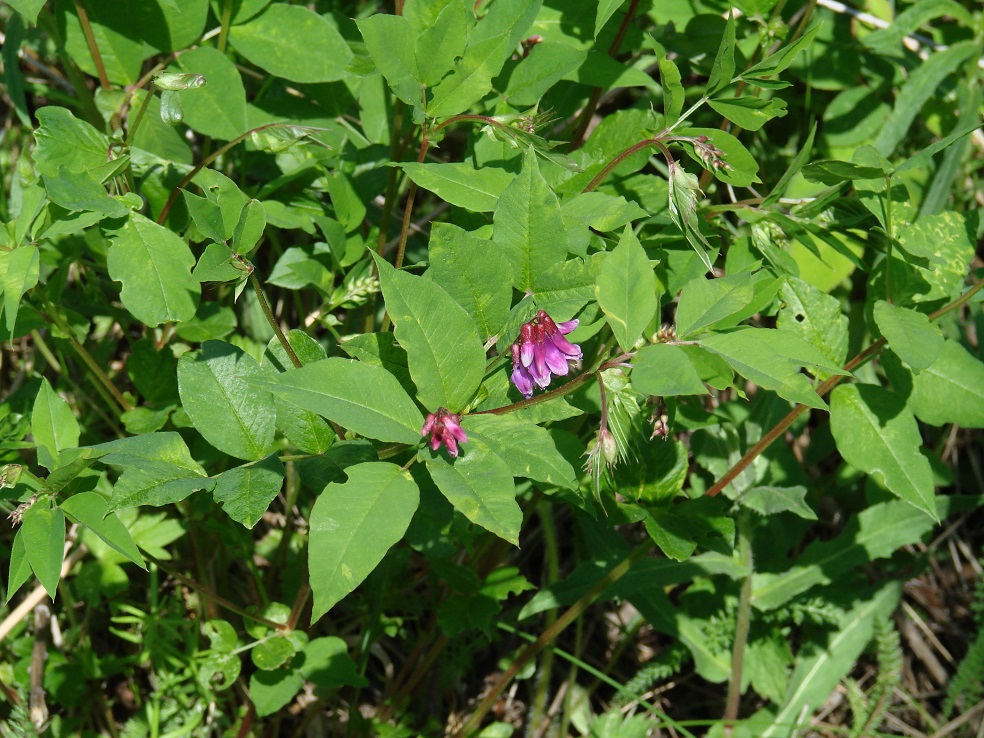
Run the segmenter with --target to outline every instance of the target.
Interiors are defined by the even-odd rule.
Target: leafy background
[[[455,0],[290,3],[265,0],[10,0],[0,10],[4,94],[0,250],[0,462],[6,568],[0,637],[0,724],[9,735],[594,735],[981,735],[984,592],[980,582],[984,368],[981,345],[981,81],[984,14],[974,2],[840,3]],[[510,384],[510,346],[538,310],[579,325],[569,336],[584,359],[528,400]],[[459,416],[468,438],[457,458],[420,436],[425,417],[442,409]]]

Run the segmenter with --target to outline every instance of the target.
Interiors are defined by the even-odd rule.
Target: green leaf
[[[18,530],[14,536],[10,555],[5,604],[9,603],[18,590],[30,579],[33,573],[27,555],[22,531]]]
[[[929,461],[921,452],[922,441],[915,418],[905,405],[904,401],[892,392],[873,385],[843,385],[836,388],[831,396],[831,428],[838,450],[847,462],[870,475],[883,487],[939,522],[934,499],[933,476]]]
[[[428,116],[435,118],[445,118],[465,111],[488,94],[492,87],[492,80],[499,72],[505,62],[518,46],[537,16],[542,0],[499,0],[490,6],[485,16],[471,33],[462,58],[455,64],[453,73],[443,79],[433,90],[433,97],[428,108]]]
[[[733,135],[719,129],[689,128],[686,135],[691,136],[706,136],[714,146],[721,151],[726,167],[718,167],[712,170],[715,178],[723,182],[739,187],[746,187],[761,182],[757,174],[759,167],[758,163],[745,146]],[[687,152],[691,151],[688,146]]]
[[[232,234],[232,247],[238,254],[248,254],[255,248],[262,238],[266,227],[266,218],[265,209],[262,203],[255,199],[250,199],[242,209],[241,214]]]
[[[820,183],[833,186],[848,181],[871,179],[885,176],[886,172],[879,168],[871,166],[864,166],[850,162],[835,160],[822,160],[805,165],[802,170],[802,174],[807,181]]]
[[[638,351],[632,361],[633,367],[631,377],[632,386],[639,392],[648,395],[662,397],[682,395],[699,395],[708,393],[695,367],[682,347],[664,344],[657,344],[644,347]]]
[[[80,5],[56,3],[54,7],[58,22],[59,34],[64,38],[64,52],[87,74],[93,77],[101,77],[90,49],[90,40],[99,50],[104,74],[112,85],[126,86],[135,83],[140,75],[141,63],[144,58],[145,44],[137,31],[143,24],[139,7],[147,3],[126,3],[122,5],[111,0],[87,0],[83,7],[87,17],[87,29],[83,30],[78,15]],[[164,18],[160,17],[159,22],[163,24]]]
[[[437,85],[445,75],[453,70],[457,59],[463,56],[471,27],[474,25],[474,18],[465,3],[449,2],[440,12],[432,25],[421,32],[415,39],[415,56],[418,72],[417,79],[423,84],[429,86]],[[412,104],[419,107],[420,95]]]
[[[75,173],[83,173],[100,182],[106,174],[115,168],[115,162],[107,162],[108,138],[91,125],[74,117],[66,107],[42,107],[35,114],[40,124],[34,132],[36,144],[33,154],[33,161],[39,174],[58,177],[60,169]]]
[[[485,371],[485,352],[474,321],[436,282],[395,269],[383,259],[375,257],[386,308],[395,326],[395,337],[407,352],[409,369],[418,390],[418,399],[430,411],[443,407],[453,412],[460,412],[471,399],[478,388]]]
[[[714,60],[709,78],[704,93],[705,97],[710,97],[730,84],[735,72],[735,64],[734,53],[736,36],[734,12],[730,11],[728,16],[724,32]],[[724,113],[714,106],[714,101],[709,101],[712,107],[724,116]]]
[[[667,557],[679,561],[689,558],[699,546],[712,549],[727,556],[733,547],[735,530],[735,520],[727,511],[728,504],[717,499],[705,497],[684,501],[678,505],[661,505],[650,507],[644,523],[646,530]]]
[[[127,529],[120,520],[116,513],[108,512],[108,503],[98,492],[81,492],[70,497],[61,504],[61,509],[71,518],[87,527],[111,548],[142,568],[146,569],[145,561]]]
[[[559,41],[544,40],[534,46],[528,55],[516,68],[511,75],[504,95],[511,105],[517,108],[535,105],[556,83],[572,74],[584,64],[588,56],[588,51]]]
[[[230,469],[214,477],[215,485],[212,491],[213,499],[218,502],[232,519],[250,529],[260,520],[268,508],[270,503],[279,493],[283,486],[284,478],[284,466],[277,455],[272,455],[260,461]]]
[[[698,277],[687,284],[681,292],[678,303],[676,315],[677,336],[682,339],[691,337],[736,315],[752,302],[754,295],[754,282],[751,274],[746,272],[708,280],[703,277]]]
[[[276,396],[274,402],[276,410],[276,425],[293,444],[306,453],[315,454],[322,454],[331,446],[335,439],[335,433],[329,424],[321,417],[309,410],[303,409]],[[326,356],[325,350],[316,340],[300,330],[294,329],[288,332],[287,337],[298,359],[305,365],[323,360]],[[280,341],[275,337],[270,340],[261,365],[278,373],[290,370],[293,365]]]
[[[205,85],[196,89],[183,90],[178,93],[184,113],[184,123],[196,131],[220,140],[231,140],[250,129],[247,120],[246,94],[241,75],[233,62],[216,49],[208,46],[200,46],[195,49],[182,53],[178,59],[178,65],[183,72],[204,75],[207,81]]]
[[[674,162],[670,169],[670,177],[668,183],[668,207],[670,216],[701,260],[708,271],[712,269],[712,262],[708,252],[713,250],[701,231],[697,211],[698,196],[700,192],[698,178],[687,172]]]
[[[778,738],[788,736],[803,719],[824,703],[843,677],[851,671],[873,634],[876,623],[889,620],[899,601],[901,594],[901,582],[889,581],[871,596],[861,596],[856,606],[845,615],[824,648],[818,651],[811,649],[800,655],[788,684],[786,701],[775,715],[769,715],[759,734],[762,738]]]
[[[71,212],[84,211],[95,211],[114,218],[125,217],[130,210],[123,202],[110,196],[103,185],[85,174],[72,172],[61,169],[57,176],[41,175],[49,200]]]
[[[596,11],[594,31],[595,40],[607,22],[623,3],[623,0],[600,0]]]
[[[901,224],[897,231],[899,248],[909,260],[917,263],[915,278],[907,280],[911,268],[907,264],[905,271],[897,277],[893,268],[893,298],[895,302],[904,304],[911,300],[915,302],[926,302],[950,298],[963,289],[963,285],[975,252],[979,215],[974,210],[967,213],[948,211],[935,215],[923,217],[913,224]]]
[[[816,348],[832,363],[842,367],[847,358],[849,321],[842,311],[840,301],[822,292],[810,284],[795,277],[787,277],[780,291],[780,296],[785,305],[779,311],[776,324],[779,329],[797,334]]]
[[[193,460],[183,438],[176,432],[158,432],[125,438],[93,446],[93,451],[101,455],[103,463],[123,467],[123,472],[116,483],[106,511],[111,512],[121,508],[148,505],[160,506],[181,500],[196,491],[211,489],[214,484],[199,464]]]
[[[122,283],[121,299],[128,311],[146,325],[153,327],[165,322],[188,320],[194,316],[201,290],[200,283],[190,274],[196,260],[184,240],[174,233],[137,213],[131,213],[124,225],[108,233],[111,242],[107,257],[110,278]]]
[[[490,451],[504,461],[513,476],[522,477],[573,490],[577,486],[575,470],[560,453],[553,439],[545,429],[533,423],[519,419],[513,415],[471,414],[463,419],[462,426],[469,435],[469,444],[476,435]]]
[[[681,82],[681,74],[676,64],[665,55],[659,54],[658,65],[663,96],[664,115],[666,123],[671,124],[676,122],[680,115],[685,98],[685,91]]]
[[[943,348],[944,338],[938,326],[930,321],[926,315],[917,311],[893,305],[885,301],[879,300],[874,305],[873,316],[879,330],[888,342],[890,349],[914,370],[919,371],[933,365]]]
[[[225,243],[210,243],[206,247],[192,273],[195,278],[202,282],[226,282],[242,279],[244,272],[233,265],[232,251]],[[202,202],[208,202],[203,198],[195,198]],[[209,207],[214,207],[209,203]]]
[[[788,487],[768,486],[748,488],[740,496],[737,501],[743,506],[747,507],[764,516],[774,515],[784,512],[790,512],[805,520],[818,520],[817,515],[805,500],[807,489],[801,486]]]
[[[818,123],[814,122],[809,134],[799,150],[782,176],[762,203],[762,208],[767,208],[776,203],[786,191],[788,185],[795,175],[799,173],[811,154]]]
[[[317,621],[338,602],[352,591],[374,570],[388,550],[403,537],[419,504],[419,490],[409,474],[394,463],[367,462],[347,468],[348,481],[343,484],[329,484],[315,502],[310,515],[308,564],[313,595],[312,623]]]
[[[27,21],[29,25],[36,25],[37,17],[47,0],[7,0],[9,5],[22,16]]]
[[[485,340],[498,334],[508,316],[511,298],[511,267],[505,257],[487,240],[481,239],[451,224],[437,223],[432,226],[428,251],[429,263],[427,274],[466,310],[478,326],[480,339]]]
[[[242,56],[272,75],[296,82],[306,83],[327,82],[342,79],[353,54],[333,24],[307,7],[274,3],[263,12],[246,23],[232,26],[229,33],[229,41]]]
[[[721,355],[739,374],[763,388],[774,391],[787,400],[820,409],[826,409],[826,404],[817,394],[807,377],[799,371],[801,366],[815,366],[834,374],[845,374],[840,368],[832,364],[816,349],[798,337],[787,332],[770,329],[747,328],[724,334],[717,334],[701,340],[701,346]]]
[[[979,49],[975,41],[967,40],[955,43],[946,49],[932,53],[925,62],[915,69],[901,87],[895,101],[895,107],[874,142],[874,146],[883,156],[890,156],[903,139],[925,103],[933,96],[940,84],[954,75],[963,63],[972,57],[976,59],[979,55]]]
[[[303,676],[298,671],[282,668],[269,671],[257,671],[250,677],[249,688],[249,694],[256,711],[257,716],[264,717],[275,713],[288,704],[301,689],[304,681]]]
[[[779,51],[767,57],[747,70],[741,75],[742,79],[754,84],[766,78],[776,76],[787,69],[793,62],[798,54],[811,44],[821,26],[817,22],[805,32],[801,37],[791,44],[781,46]]]
[[[441,454],[430,454],[426,461],[430,475],[442,493],[460,513],[477,525],[516,545],[523,519],[523,513],[517,502],[512,473],[509,467],[481,438],[475,437],[462,446],[462,454],[451,463]]]
[[[558,319],[574,315],[595,298],[597,276],[606,254],[596,253],[585,259],[576,258],[556,263],[545,272],[535,275],[535,282],[532,292],[536,307],[544,310]],[[520,324],[516,324],[512,335],[504,328],[503,336],[512,340],[518,333]],[[522,323],[528,318],[524,317]]]
[[[3,294],[2,310],[6,315],[6,324],[8,332],[13,333],[21,301],[24,295],[38,284],[40,273],[40,261],[38,249],[31,244],[7,251],[0,251],[0,290]]]
[[[984,364],[972,355],[956,341],[946,340],[936,361],[913,378],[913,388],[907,404],[919,419],[932,425],[941,425],[953,423],[965,428],[984,428]]]
[[[273,398],[269,393],[257,390],[250,382],[250,378],[266,374],[254,359],[235,346],[219,341],[205,341],[200,351],[185,353],[178,362],[178,384],[182,405],[198,431],[214,447],[234,457],[247,460],[259,460],[268,454],[273,441],[275,425],[275,411]]]
[[[774,610],[812,587],[830,583],[877,559],[892,556],[900,547],[917,543],[933,529],[933,521],[922,512],[902,501],[892,501],[871,506],[850,519],[842,532],[834,539],[813,541],[796,559],[791,566],[784,563],[782,573],[757,573],[753,581],[753,606],[762,611]]]
[[[720,98],[709,100],[708,105],[721,115],[741,128],[750,131],[757,131],[766,123],[775,118],[784,117],[787,113],[786,102],[779,98],[764,99],[753,97],[742,97],[738,98]]]
[[[530,290],[536,283],[538,276],[566,257],[568,250],[566,232],[558,199],[541,174],[535,153],[530,148],[525,153],[521,172],[502,193],[494,212],[493,242],[511,263],[513,272],[513,286],[523,291]]]
[[[494,167],[485,167],[479,172],[471,164],[459,162],[451,163],[427,163],[406,162],[398,164],[410,179],[420,187],[434,193],[452,205],[476,212],[490,212],[496,209],[498,198],[514,179],[514,175]]]
[[[314,412],[364,436],[386,442],[414,444],[420,441],[420,432],[424,419],[417,407],[396,378],[382,367],[336,357],[332,357],[279,375],[275,377],[255,378],[251,381],[281,398],[300,407]]]
[[[295,662],[298,670],[307,680],[324,689],[329,689],[344,686],[366,686],[368,682],[358,672],[358,666],[349,654],[346,642],[338,637],[320,637],[308,642],[299,654],[299,663]]]
[[[252,661],[257,668],[264,671],[271,671],[281,666],[295,655],[296,651],[295,647],[291,640],[282,636],[274,636],[258,644],[251,652]]]
[[[659,302],[655,292],[655,278],[650,261],[630,225],[626,225],[618,245],[605,257],[597,278],[596,297],[621,348],[625,351],[632,350],[658,309]]]
[[[35,443],[38,447],[38,463],[51,470],[56,468],[60,451],[76,448],[79,442],[79,425],[70,407],[53,389],[46,378],[42,378],[40,387],[33,406],[31,421],[31,428]]]
[[[33,571],[50,597],[55,600],[64,555],[65,537],[65,515],[59,507],[51,507],[44,501],[39,501],[25,511],[20,532],[24,542],[27,558]]]

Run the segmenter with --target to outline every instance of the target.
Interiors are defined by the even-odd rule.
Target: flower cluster
[[[441,408],[435,413],[429,414],[421,430],[421,435],[425,436],[430,435],[430,443],[432,450],[437,451],[443,444],[452,458],[456,458],[459,452],[458,444],[467,442],[468,438],[460,424],[460,416],[449,412],[446,408]]]
[[[570,363],[582,360],[582,352],[579,346],[570,343],[564,336],[574,330],[578,324],[578,319],[556,324],[545,311],[540,310],[532,320],[522,325],[519,338],[511,347],[513,366],[511,381],[526,398],[532,397],[534,383],[541,388],[548,387],[553,375],[564,376],[569,373]]]

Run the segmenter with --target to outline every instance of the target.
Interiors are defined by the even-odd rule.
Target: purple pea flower
[[[522,325],[519,338],[511,347],[513,363],[512,382],[527,399],[533,395],[533,384],[545,389],[549,384],[553,375],[566,376],[570,369],[570,362],[579,362],[582,358],[582,352],[579,346],[570,343],[564,336],[577,328],[578,320],[573,320],[556,324],[545,311],[540,310],[532,320]]]
[[[449,412],[444,408],[440,408],[437,412],[428,415],[421,430],[421,436],[430,435],[430,443],[432,450],[437,451],[443,444],[451,457],[456,458],[459,452],[458,444],[467,442],[468,438],[460,424],[460,416]]]

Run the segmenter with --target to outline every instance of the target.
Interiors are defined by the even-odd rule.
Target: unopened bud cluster
[[[731,169],[730,165],[724,160],[724,152],[715,146],[708,136],[704,135],[700,135],[691,139],[696,153],[706,168],[717,169]]]

